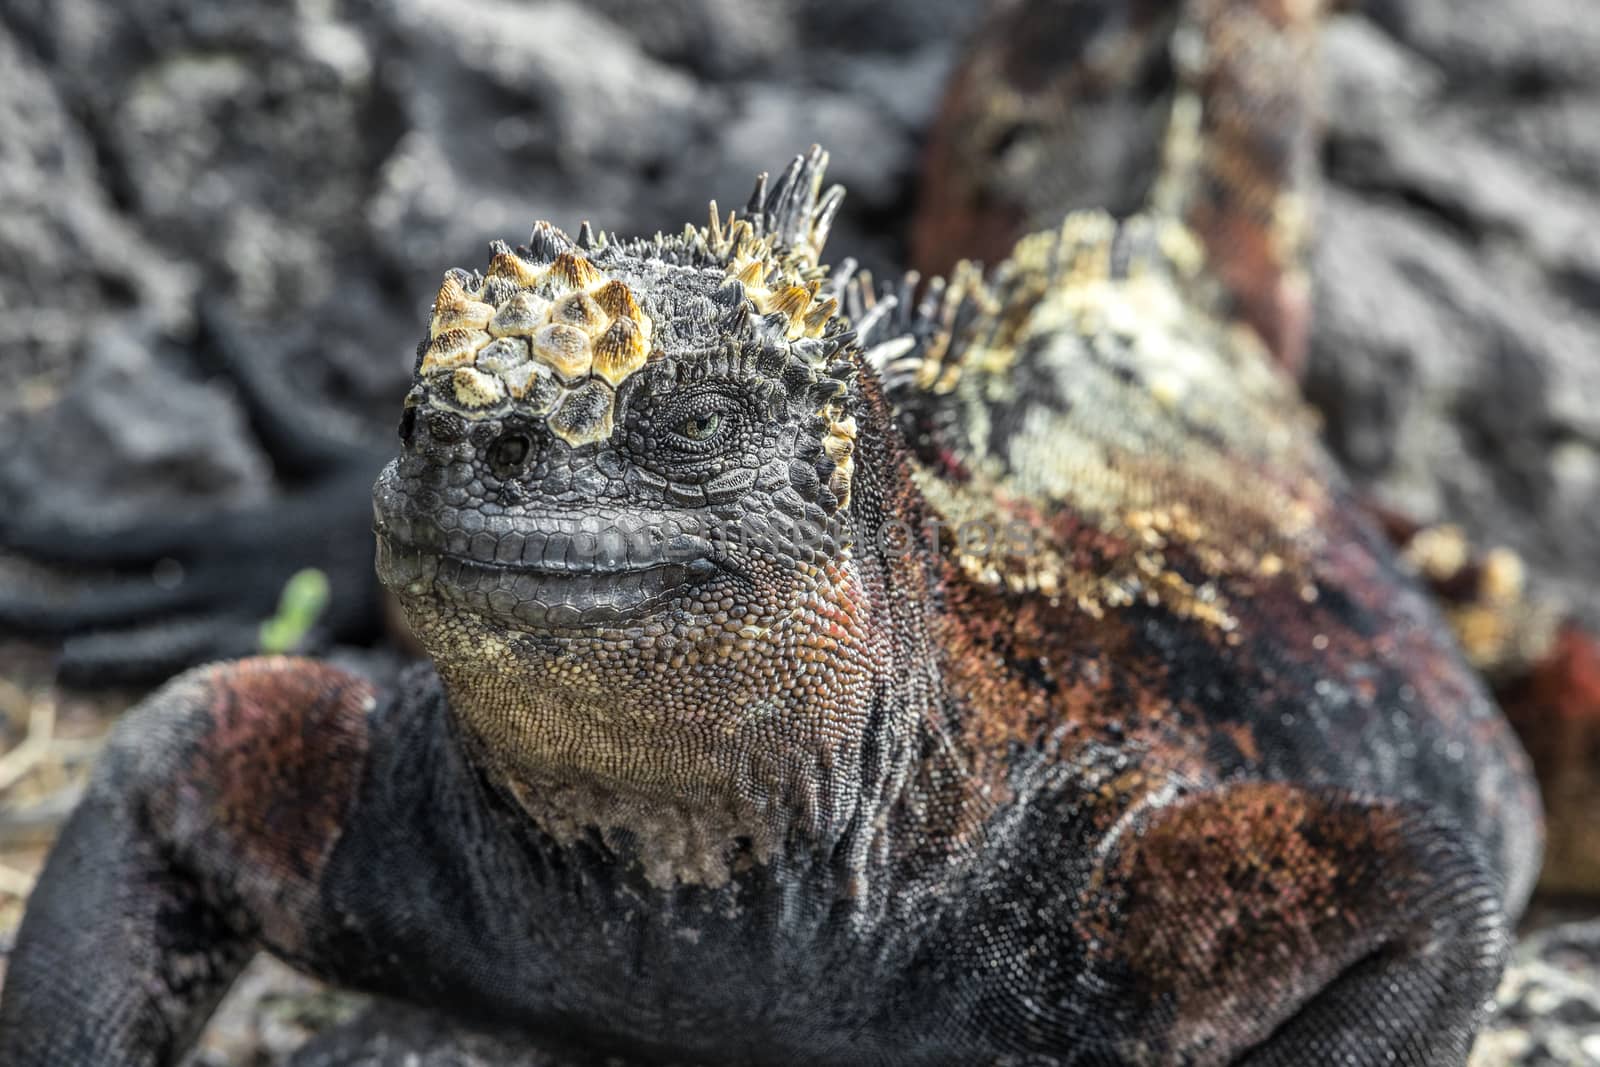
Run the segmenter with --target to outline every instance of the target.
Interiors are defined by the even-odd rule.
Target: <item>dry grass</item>
[[[0,645],[0,946],[9,944],[54,836],[81,794],[89,770],[116,717],[130,702],[127,695],[89,697],[60,691],[53,684],[49,656],[32,647]]]

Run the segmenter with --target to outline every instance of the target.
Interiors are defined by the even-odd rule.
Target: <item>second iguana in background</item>
[[[1146,212],[1122,221],[1091,212],[1021,242],[988,279],[964,266],[948,282],[886,295],[830,275],[820,258],[839,191],[823,191],[823,154],[800,158],[743,213],[642,242],[539,225],[528,243],[443,280],[401,424],[402,449],[373,494],[379,569],[433,660],[394,693],[307,659],[251,659],[186,673],[129,714],[53,854],[22,927],[0,1008],[0,1060],[18,1067],[173,1064],[244,961],[263,948],[318,977],[514,1032],[577,1063],[1444,1064],[1464,1061],[1538,862],[1538,805],[1522,753],[1429,603],[1355,508],[1255,328],[1238,286],[1281,286],[1267,306],[1291,308],[1303,216],[1296,196],[1304,127],[1254,127],[1263,100],[1294,103],[1310,57],[1312,5],[1193,2],[1179,26],[1165,177]]]

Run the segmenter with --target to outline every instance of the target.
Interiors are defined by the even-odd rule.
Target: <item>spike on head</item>
[[[713,200],[709,202],[708,213],[708,224],[706,230],[708,244],[713,249],[721,249],[725,239],[717,202]]]
[[[560,378],[570,381],[580,380],[589,373],[592,361],[592,349],[589,336],[583,331],[569,324],[553,322],[540,328],[533,338],[531,347],[533,358],[552,369]]]
[[[511,336],[531,337],[543,325],[550,320],[552,302],[530,291],[519,291],[498,308],[488,327],[489,332],[496,337]]]
[[[836,316],[839,310],[839,305],[837,299],[829,298],[806,312],[804,320],[805,329],[808,335],[816,336],[830,320]]]
[[[495,312],[495,308],[489,304],[468,300],[463,300],[456,303],[440,307],[436,304],[436,310],[430,325],[430,335],[436,337],[453,330],[483,330],[488,326]]]
[[[485,277],[492,279],[502,279],[518,287],[529,287],[537,285],[543,278],[542,273],[515,253],[503,242],[497,242]]]
[[[446,309],[466,303],[472,298],[465,289],[460,271],[447,272],[436,295],[432,308],[435,315]]]
[[[637,326],[646,321],[633,293],[627,284],[617,280],[613,280],[600,287],[594,294],[595,301],[605,314],[613,318],[624,318],[633,320]]]
[[[569,324],[592,337],[605,330],[610,318],[592,295],[580,290],[557,300],[551,310],[551,321]]]
[[[432,339],[426,346],[420,372],[425,375],[468,365],[475,361],[477,352],[492,340],[486,331],[456,329],[447,331]]]
[[[763,211],[767,200],[767,189],[769,176],[767,172],[762,172],[757,175],[751,195],[747,202],[746,213],[752,217],[759,217]]]
[[[540,221],[534,225],[528,241],[529,258],[534,264],[549,265],[561,254],[575,251],[575,247],[569,237],[559,229],[548,222]]]
[[[760,260],[753,260],[738,269],[732,274],[732,278],[747,288],[754,288],[762,285],[766,272],[766,264]]]
[[[605,276],[586,258],[575,253],[563,253],[557,257],[551,268],[551,276],[565,285],[575,289],[587,289],[601,284]]]
[[[791,323],[805,313],[811,302],[811,293],[805,288],[796,285],[787,287],[774,295],[767,304],[768,310],[783,314]]]
[[[593,372],[614,386],[619,385],[646,362],[648,347],[637,325],[630,318],[617,318],[596,341],[594,347]]]
[[[710,251],[721,256],[725,265],[725,277],[742,285],[762,315],[781,309],[791,324],[785,327],[791,337],[820,336],[840,305],[824,301],[827,313],[808,314],[808,309],[815,305],[828,270],[820,264],[822,250],[843,198],[843,189],[835,185],[824,192],[822,185],[828,155],[815,145],[807,155],[795,157],[776,182],[769,184],[766,174],[758,177],[746,218],[735,221],[732,215],[725,229],[711,207],[713,218],[698,234]],[[792,290],[797,288],[805,294],[803,299]]]

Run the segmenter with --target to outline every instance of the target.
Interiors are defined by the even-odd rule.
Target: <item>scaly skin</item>
[[[451,272],[442,285],[401,428],[403,449],[374,489],[379,569],[433,660],[391,694],[309,660],[245,660],[184,675],[130,714],[51,858],[21,932],[0,1014],[0,1059],[9,1064],[171,1064],[250,949],[262,946],[321,978],[523,1033],[538,1046],[629,1063],[1139,1064],[1462,1063],[1499,974],[1507,930],[1537,867],[1539,809],[1524,756],[1430,605],[1350,499],[1258,335],[1231,317],[1231,286],[1188,226],[1197,175],[1184,140],[1229,100],[1201,48],[1167,190],[1138,218],[1085,214],[1024,241],[988,281],[965,267],[919,302],[827,276],[819,261],[837,192],[820,195],[824,156],[802,158],[740,218],[644,243],[538,228],[524,249],[497,248],[486,274]],[[1224,15],[1201,0],[1185,15],[1202,41]]]

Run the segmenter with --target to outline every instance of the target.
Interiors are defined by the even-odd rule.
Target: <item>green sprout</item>
[[[330,596],[329,582],[324,572],[315,568],[307,568],[299,571],[289,578],[283,589],[276,614],[261,624],[259,642],[264,653],[288,653],[298,647],[327,606]]]

